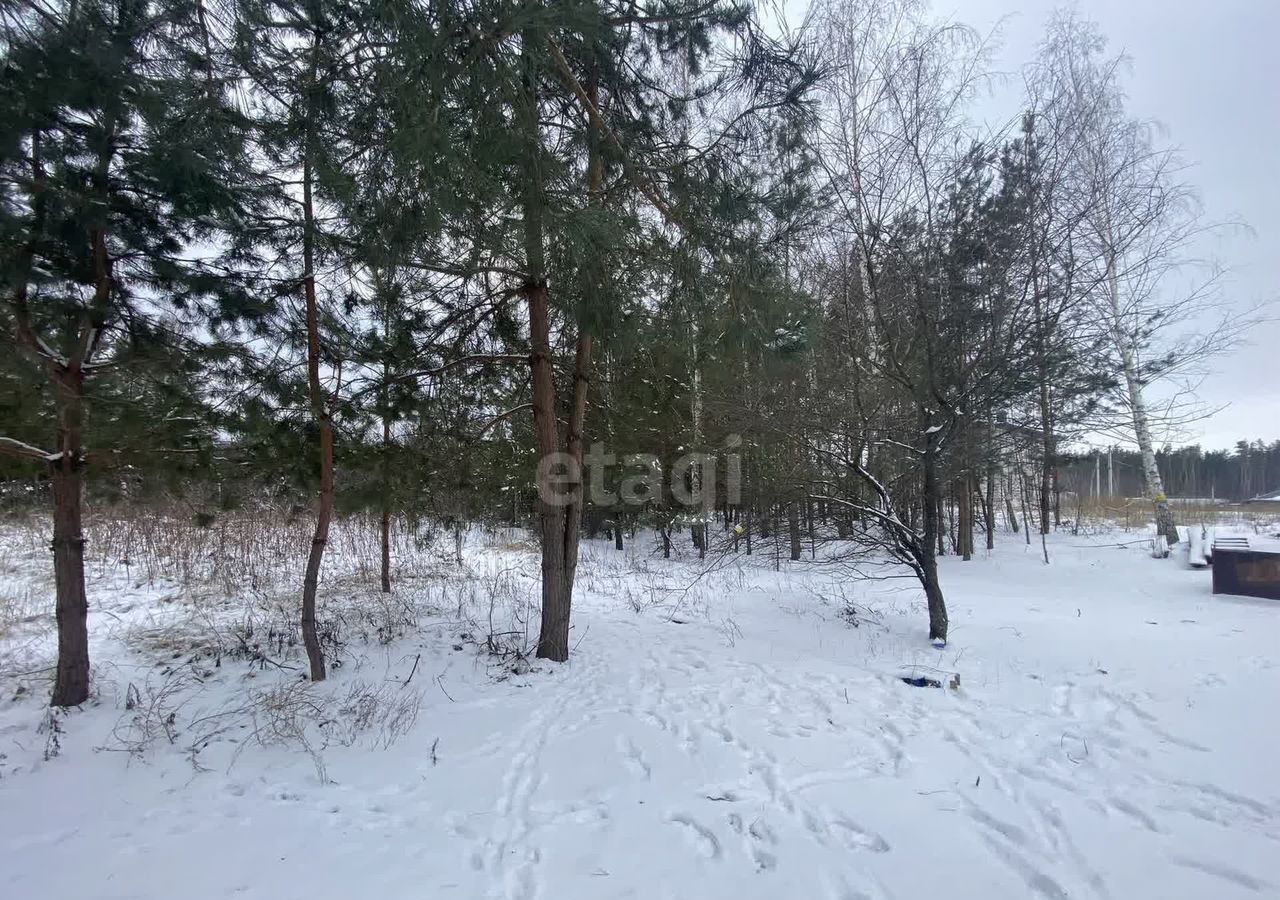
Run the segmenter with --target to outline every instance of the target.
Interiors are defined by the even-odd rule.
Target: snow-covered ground
[[[180,590],[97,568],[92,585],[99,702],[60,718],[51,736],[39,697],[15,695],[12,677],[0,706],[0,895],[9,898],[307,898],[697,898],[1199,898],[1280,897],[1279,603],[1211,596],[1208,573],[1114,544],[1115,536],[1051,538],[1052,566],[1010,536],[991,557],[942,562],[953,628],[945,651],[927,646],[921,597],[908,580],[856,581],[823,567],[754,557],[698,577],[695,563],[655,560],[642,540],[620,555],[603,541],[584,546],[570,663],[514,665],[483,650],[488,604],[518,631],[539,567],[528,546],[467,547],[469,582],[443,571],[432,605],[458,608],[416,613],[417,629],[350,639],[347,661],[324,686],[302,685],[296,672],[228,656],[218,666],[171,634],[177,623],[218,619]],[[11,554],[6,575],[10,592],[46,556]],[[900,675],[953,679],[959,687],[912,687]],[[839,614],[848,600],[858,607],[856,627]],[[37,639],[19,627],[8,644]]]

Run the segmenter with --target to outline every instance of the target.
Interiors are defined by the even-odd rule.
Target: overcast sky
[[[1208,220],[1245,220],[1253,233],[1232,229],[1202,249],[1230,270],[1223,298],[1238,310],[1280,295],[1280,53],[1275,44],[1280,31],[1280,0],[1079,0],[1075,8],[1101,25],[1114,52],[1124,51],[1133,61],[1128,83],[1129,105],[1135,117],[1158,120],[1192,166],[1187,179],[1199,188]],[[1280,439],[1280,322],[1255,328],[1247,345],[1214,362],[1198,393],[1208,406],[1227,408],[1189,428],[1187,437],[1209,448],[1229,447],[1242,438]],[[1003,21],[994,67],[1013,76],[974,112],[996,124],[1017,115],[1020,87],[1019,68],[1033,56],[1051,12],[1063,4],[1050,0],[933,0],[936,13],[987,31]]]
[[[1244,220],[1253,233],[1232,230],[1205,246],[1202,252],[1214,256],[1230,271],[1223,299],[1239,310],[1280,295],[1280,48],[1280,0],[1080,0],[1074,5],[1082,14],[1100,24],[1113,52],[1125,52],[1133,62],[1127,85],[1131,112],[1137,117],[1158,120],[1192,166],[1186,178],[1198,188],[1209,220]],[[1239,439],[1280,440],[1280,321],[1254,328],[1249,344],[1214,362],[1198,393],[1208,405],[1228,407],[1189,429],[1188,438],[1209,448],[1230,447]],[[1022,63],[1032,58],[1051,12],[1062,4],[1047,0],[934,0],[935,12],[986,31],[1003,19],[1002,36],[994,66],[1014,76],[974,113],[1002,121],[1016,115]]]
[[[1075,9],[1101,26],[1113,53],[1124,52],[1132,61],[1126,85],[1131,115],[1162,123],[1168,143],[1179,148],[1190,167],[1185,178],[1198,189],[1209,221],[1245,221],[1252,233],[1233,228],[1198,249],[1198,255],[1212,257],[1228,270],[1222,301],[1234,309],[1247,310],[1259,302],[1280,299],[1280,37],[1280,0],[1077,0]],[[1278,320],[1252,329],[1248,344],[1211,363],[1212,371],[1199,386],[1199,396],[1207,408],[1226,407],[1209,418],[1185,428],[1184,438],[1208,448],[1230,448],[1240,439],[1280,440],[1280,324]],[[1033,57],[1053,10],[1070,4],[1051,0],[931,0],[936,15],[988,31],[1000,25],[1000,36],[992,66],[1009,77],[973,110],[974,117],[994,127],[1018,120],[1021,92],[1020,68]],[[802,0],[782,0],[789,19],[797,25],[807,4]],[[1280,318],[1280,302],[1269,314]]]

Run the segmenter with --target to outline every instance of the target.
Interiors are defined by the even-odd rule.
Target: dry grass
[[[1178,525],[1197,526],[1231,526],[1262,533],[1274,530],[1280,518],[1280,504],[1245,504],[1199,500],[1183,500],[1174,498],[1170,501]],[[1078,519],[1081,528],[1088,529],[1118,527],[1128,532],[1145,530],[1154,523],[1154,510],[1150,501],[1140,498],[1102,497],[1078,500],[1073,496],[1064,495],[1061,512],[1063,519],[1074,522]]]
[[[305,752],[312,760],[318,780],[328,781],[323,752],[332,746],[349,747],[359,744],[386,750],[414,727],[422,699],[420,692],[398,684],[371,684],[356,680],[334,694],[304,681],[288,680],[264,688],[255,688],[208,711],[200,706],[202,678],[190,669],[174,669],[126,688],[124,710],[103,749],[143,757],[157,743],[180,747],[197,770],[205,769],[205,753],[217,745],[232,745],[227,763],[229,769],[247,746],[276,747]]]
[[[200,517],[178,503],[123,504],[85,509],[86,567],[95,640],[114,639],[144,658],[173,665],[219,666],[226,660],[246,662],[258,669],[302,670],[298,610],[303,572],[314,526],[310,514],[270,505]],[[415,529],[399,521],[392,527],[393,594],[380,592],[380,525],[374,516],[345,516],[334,523],[321,577],[319,628],[328,660],[338,668],[371,645],[386,645],[415,633],[423,615],[458,608],[470,624],[485,618],[501,619],[502,591],[486,592],[482,586],[465,586],[472,578],[457,566],[452,533],[427,521]],[[47,666],[54,628],[48,516],[32,510],[0,519],[0,676],[40,675]],[[508,619],[494,631],[513,631]]]

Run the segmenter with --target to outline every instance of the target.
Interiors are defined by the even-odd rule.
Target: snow
[[[558,898],[1059,898],[1251,898],[1280,896],[1280,767],[1276,766],[1277,604],[1210,594],[1209,573],[1150,558],[1133,535],[1050,536],[1051,566],[1011,535],[989,558],[941,560],[953,627],[945,651],[928,647],[923,599],[909,580],[855,580],[808,561],[774,572],[768,542],[757,542],[758,555],[699,574],[695,562],[652,559],[650,540],[637,537],[623,554],[604,541],[584,542],[570,663],[513,666],[484,654],[455,611],[421,618],[418,630],[389,644],[366,644],[322,686],[301,685],[295,673],[226,658],[218,668],[139,649],[138,632],[162,633],[182,617],[183,590],[97,567],[91,585],[100,701],[60,718],[59,754],[45,761],[41,703],[6,686],[0,706],[0,860],[6,898]],[[311,741],[315,753],[251,740],[248,720],[208,743],[194,768],[187,747],[200,715],[282,686],[324,705],[359,682],[413,701],[417,720],[384,750],[377,727],[350,743]],[[139,754],[116,752],[130,682],[150,700],[170,670],[208,673],[182,682],[171,743],[162,733]],[[465,561],[480,587],[508,578],[515,596],[534,597],[538,562],[527,543],[471,540]],[[46,553],[1,556],[4,590],[21,592]],[[7,650],[37,642],[30,621],[7,636]],[[958,687],[912,687],[900,678],[924,675]],[[490,599],[455,582],[457,597],[485,606]],[[856,628],[840,613],[848,600],[856,603]]]
[[[33,445],[12,438],[0,436],[0,443],[11,448],[19,454],[52,462],[59,460],[62,456],[62,452],[50,453]]]

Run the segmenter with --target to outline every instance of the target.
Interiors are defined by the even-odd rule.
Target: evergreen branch
[[[686,233],[693,233],[691,229],[682,221],[662,198],[651,180],[643,177],[629,160],[627,152],[615,132],[608,126],[598,108],[573,72],[561,49],[552,37],[548,36],[547,41],[552,60],[565,82],[589,116],[593,126],[608,138],[618,152],[624,169],[632,183],[649,201],[668,223]]]
[[[649,25],[666,24],[700,18],[711,12],[719,4],[720,0],[710,0],[710,2],[688,9],[666,14],[651,14],[645,15],[635,14],[605,17],[605,24],[614,27],[626,25]]]
[[[502,413],[491,419],[484,425],[480,429],[473,437],[473,442],[477,441],[498,424],[509,419],[516,414],[525,410],[532,409],[532,404],[527,402],[518,405]]]

